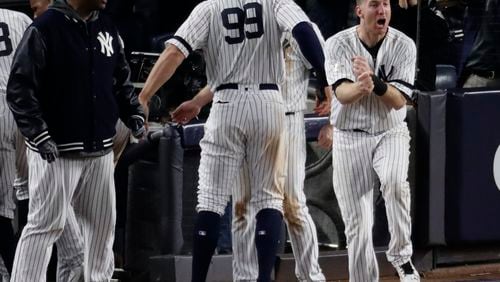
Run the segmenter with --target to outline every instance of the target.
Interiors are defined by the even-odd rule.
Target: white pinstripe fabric
[[[17,200],[25,200],[29,198],[28,187],[28,164],[26,154],[27,147],[26,146],[24,137],[16,127],[15,146],[16,158],[15,162],[16,172],[16,176],[13,184],[16,195]]]
[[[120,120],[118,120],[118,121],[115,128],[116,128],[116,133],[113,139],[113,146],[114,162],[115,166],[118,161],[121,154],[129,142],[130,141],[131,133],[129,128]]]
[[[115,218],[115,197],[113,171],[113,157],[111,153],[101,157],[80,159],[81,158],[58,158],[55,162],[50,164],[41,158],[38,153],[28,150],[30,203],[29,207],[28,222],[23,231],[16,252],[12,277],[12,281],[45,281],[45,275],[53,243],[59,239],[68,247],[78,241],[73,238],[61,238],[63,231],[69,221],[73,221],[70,210],[74,208],[74,213],[81,229],[84,249],[84,271],[85,281],[110,281],[114,266],[112,247],[113,242]],[[69,250],[67,254],[63,248],[62,253],[70,256],[79,251]],[[71,270],[77,272],[77,267]]]
[[[0,216],[13,218],[15,206],[13,202],[12,187],[15,175],[15,133],[17,129],[12,115],[6,103],[6,89],[8,78],[10,74],[10,69],[15,49],[22,37],[25,30],[32,21],[25,14],[18,12],[4,9],[0,9],[0,33],[1,38],[0,43]]]
[[[11,65],[15,50],[23,35],[25,30],[32,22],[30,18],[24,14],[19,12],[0,8],[0,22],[2,26],[0,29],[0,36],[2,36],[0,43],[0,51],[4,55],[0,57],[0,90],[2,95],[5,95],[5,91],[7,86],[7,82],[10,74]],[[9,48],[10,52],[6,49]],[[8,47],[9,44],[11,48]]]
[[[83,270],[84,254],[83,239],[73,209],[68,209],[66,223],[63,231],[56,243],[58,253],[57,272],[56,278],[58,282],[73,281],[81,281],[78,279],[83,279]],[[28,183],[28,169],[27,154],[25,140],[21,133],[17,129],[16,152],[16,178],[14,182],[14,188],[16,192],[16,196],[18,200],[26,200],[29,198]]]
[[[381,185],[381,191],[386,203],[386,207],[389,229],[391,237],[387,254],[388,260],[394,265],[399,265],[410,260],[412,254],[411,235],[410,201],[410,191],[407,176],[409,157],[409,134],[406,123],[402,122],[394,128],[378,135],[371,135],[360,132],[351,132],[335,129],[333,148],[333,184],[346,227],[345,231],[347,239],[348,247],[350,281],[378,281],[378,268],[372,242],[373,210],[373,190],[375,177],[379,178]]]
[[[287,224],[293,251],[296,261],[295,273],[299,281],[326,281],[318,262],[318,246],[316,228],[307,208],[305,195],[303,191],[305,174],[306,149],[305,130],[303,111],[306,107],[306,100],[310,65],[300,52],[297,44],[288,33],[286,37],[290,44],[290,48],[285,52],[286,78],[282,88],[286,106],[286,111],[295,113],[285,117],[285,124],[286,130],[285,135],[287,155],[287,176],[285,180],[285,220]],[[252,205],[248,205],[249,193],[249,169],[245,163],[233,189],[233,220],[232,230],[233,234],[233,280],[238,281],[256,281],[258,274],[258,267],[256,250],[253,241],[256,211]],[[242,206],[246,206],[246,211],[243,215],[237,212]],[[320,39],[323,43],[321,34],[315,25],[314,25]]]
[[[296,261],[295,273],[299,281],[326,281],[318,262],[318,246],[316,228],[306,205],[306,198],[303,191],[303,186],[305,174],[305,157],[306,159],[304,121],[302,111],[295,114],[287,116],[285,124],[287,129],[285,140],[288,156],[287,175],[285,179],[285,199],[284,203],[285,213],[285,220],[287,224],[293,251]],[[233,281],[256,281],[258,276],[258,267],[256,250],[253,240],[256,210],[248,201],[250,197],[249,178],[249,169],[245,163],[233,187],[233,211],[246,207],[243,215],[233,214],[232,237],[233,248]],[[295,212],[289,213],[290,209]]]
[[[84,251],[83,240],[78,223],[76,220],[73,209],[69,209],[67,215],[67,221],[61,236],[56,242],[58,254],[57,276],[56,280],[62,282],[71,281],[81,281],[78,279],[83,279],[83,273]],[[26,148],[25,139],[18,130],[16,146],[16,170],[17,176],[14,184],[17,200],[24,200],[29,198],[28,187],[28,165],[26,155]],[[115,164],[122,151],[129,141],[130,131],[123,122],[118,121],[116,127],[117,132],[115,136],[113,144],[114,160]]]
[[[64,282],[68,281],[75,282],[79,282],[84,280],[84,245],[83,240],[73,207],[70,207],[67,211],[66,223],[60,237],[59,237],[55,243],[57,247],[57,274],[56,278],[57,282]]]
[[[333,84],[341,79],[348,79],[352,81],[357,81],[352,69],[352,57],[357,55],[366,57],[375,74],[379,74],[382,64],[385,67],[389,81],[397,79],[413,85],[415,77],[416,48],[414,42],[404,34],[392,28],[389,29],[377,55],[376,63],[358,38],[356,26],[337,33],[327,40],[325,50],[325,67],[329,84]],[[374,95],[364,97],[354,104],[343,105],[333,96],[331,122],[336,128],[348,130],[353,129],[360,129],[370,133],[379,133],[393,128],[406,118],[406,108],[404,107],[399,110],[390,109]],[[389,82],[407,96],[412,97],[412,90],[399,82]]]
[[[283,54],[280,41],[282,32],[291,30],[297,23],[309,20],[304,12],[291,0],[273,0],[269,1],[255,0],[210,0],[200,3],[168,42],[175,45],[187,56],[189,52],[188,48],[203,50],[207,66],[207,80],[215,87],[227,83],[236,83],[240,87],[236,90],[216,91],[210,116],[205,125],[205,134],[200,144],[202,149],[199,173],[198,211],[207,210],[222,214],[230,194],[233,182],[245,157],[252,170],[252,201],[258,210],[265,208],[282,209],[283,186],[283,141],[281,137],[284,127],[284,109],[280,92],[273,90],[259,90],[259,83],[279,83],[283,76]],[[228,42],[235,38],[241,38],[240,42]],[[228,28],[228,25],[236,24],[237,28]],[[242,18],[238,18],[238,13],[243,13]],[[259,36],[253,36],[260,31]],[[258,22],[262,22],[260,29]]]
[[[284,173],[284,151],[282,134],[284,130],[284,109],[280,92],[272,90],[264,90],[260,91],[254,87],[248,86],[249,91],[229,90],[216,91],[210,115],[205,125],[204,136],[200,143],[202,151],[199,170],[198,211],[206,210],[215,212],[222,215],[229,199],[236,178],[245,159],[251,168],[251,203],[259,210],[266,208],[282,210]]]
[[[12,187],[15,176],[15,133],[17,129],[13,116],[8,107],[4,107],[0,113],[0,216],[1,216],[13,219],[15,206],[13,199],[13,191]],[[5,100],[6,96],[2,94],[0,97],[0,103],[5,105],[6,101]]]
[[[193,50],[203,49],[207,68],[207,80],[216,86],[225,83],[253,84],[258,83],[275,83],[280,84],[283,80],[284,69],[282,48],[280,40],[283,31],[290,31],[297,23],[309,20],[303,11],[291,0],[209,0],[201,3],[195,8],[187,20],[177,31],[175,35],[185,40]],[[236,37],[241,35],[237,29],[226,29],[223,25],[221,13],[224,9],[236,7],[241,10],[244,5],[250,3],[258,3],[262,5],[263,35],[258,38],[245,39],[241,44],[228,44],[225,40],[225,36]],[[184,45],[178,40],[174,38],[166,42],[176,45],[187,56],[188,52]],[[245,32],[256,32],[256,24],[245,24]],[[247,14],[255,15],[255,9],[248,9]],[[230,23],[235,22],[236,18],[230,17]]]

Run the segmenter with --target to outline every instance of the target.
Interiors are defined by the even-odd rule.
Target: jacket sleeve
[[[128,127],[128,122],[131,117],[136,116],[140,116],[144,121],[145,117],[144,111],[138,100],[138,94],[134,91],[134,87],[130,79],[131,71],[128,63],[125,56],[123,45],[124,44],[120,43],[120,48],[118,56],[117,63],[114,73],[114,83],[113,88],[117,101],[119,108],[119,112],[120,118]],[[121,41],[121,37],[119,40]]]
[[[13,114],[15,120],[20,131],[28,140],[33,142],[37,145],[50,138],[47,125],[43,118],[40,102],[37,96],[41,82],[42,72],[46,65],[46,46],[39,30],[35,26],[30,26],[25,32],[16,50],[13,60],[7,87],[6,97],[8,105]]]

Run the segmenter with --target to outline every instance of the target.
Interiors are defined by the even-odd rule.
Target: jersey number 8
[[[249,39],[261,37],[264,33],[263,28],[262,9],[262,5],[254,2],[255,3],[249,3],[244,5],[242,9],[238,7],[224,9],[221,13],[223,25],[227,30],[238,30],[238,35],[233,37],[229,36],[225,36],[225,41],[229,44],[237,44],[243,42],[245,38]],[[245,25],[254,25],[255,29],[252,31],[245,30]]]
[[[1,32],[0,37],[0,57],[5,56],[7,56],[11,54],[13,50],[12,42],[10,38],[9,37],[10,34],[8,25],[4,22],[0,22],[0,28]]]

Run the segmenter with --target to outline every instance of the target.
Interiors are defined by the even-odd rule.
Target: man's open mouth
[[[378,25],[384,26],[386,22],[386,19],[378,19],[377,22]]]

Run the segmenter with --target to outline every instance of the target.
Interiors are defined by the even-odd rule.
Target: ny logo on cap
[[[108,57],[112,57],[110,56],[114,53],[112,45],[113,37],[107,32],[104,33],[100,32],[99,31],[97,39],[99,40],[101,47],[101,53],[105,54]]]

